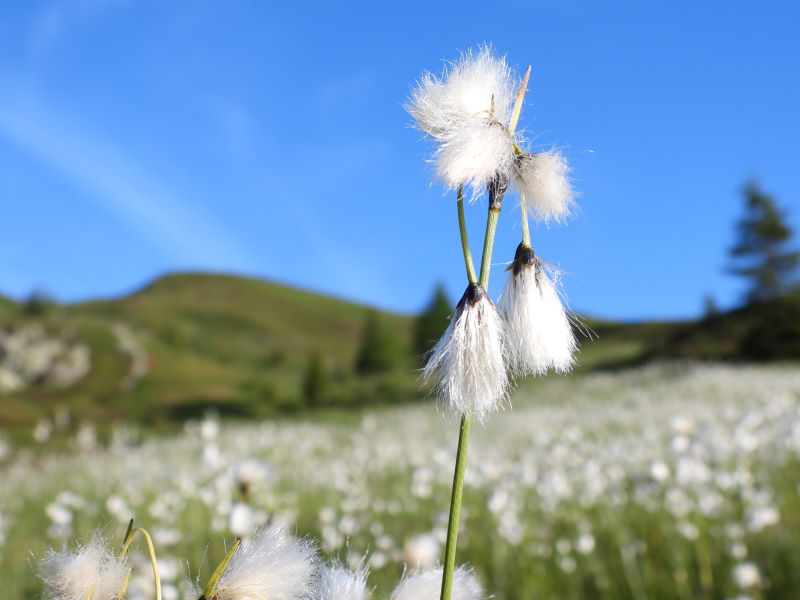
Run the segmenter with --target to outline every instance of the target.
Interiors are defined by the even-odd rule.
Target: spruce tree
[[[761,190],[756,183],[752,182],[747,185],[745,192],[745,214],[738,224],[738,240],[730,252],[732,260],[731,272],[746,278],[751,282],[746,298],[751,302],[770,300],[784,295],[795,283],[795,273],[800,261],[800,253],[786,248],[793,233],[787,222],[785,216],[772,197]]]
[[[421,360],[437,342],[449,325],[449,319],[452,312],[452,306],[443,286],[439,283],[435,289],[430,301],[426,307],[418,316],[415,323],[414,340],[414,353]]]
[[[323,363],[321,356],[318,352],[314,352],[309,356],[303,380],[303,394],[305,399],[309,405],[317,405],[321,403],[328,389],[328,374]]]
[[[370,310],[367,314],[366,322],[356,360],[355,369],[360,374],[369,374],[385,372],[391,370],[397,362],[398,356],[398,348],[397,343],[391,331],[387,328],[381,315],[376,310]]]

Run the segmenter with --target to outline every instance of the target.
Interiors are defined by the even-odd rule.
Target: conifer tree
[[[751,286],[747,294],[747,299],[752,302],[770,300],[784,295],[796,282],[795,273],[800,262],[800,253],[786,247],[793,234],[784,214],[771,196],[763,192],[755,182],[750,182],[745,189],[745,214],[738,224],[738,240],[731,250],[732,265],[730,271],[749,280]]]
[[[414,335],[414,353],[421,361],[443,334],[449,325],[449,320],[453,310],[452,306],[443,286],[439,283],[436,287],[429,303],[416,319]]]
[[[385,372],[391,370],[397,362],[398,356],[398,348],[397,343],[392,333],[387,327],[381,315],[376,310],[370,310],[367,314],[366,322],[356,360],[355,368],[358,374],[369,374]]]
[[[318,405],[323,400],[328,388],[328,374],[323,363],[321,356],[318,352],[313,352],[309,357],[303,380],[303,395],[309,405]]]

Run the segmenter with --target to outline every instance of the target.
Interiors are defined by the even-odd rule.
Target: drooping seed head
[[[505,332],[502,318],[482,287],[477,284],[470,284],[458,304],[447,329],[432,351],[423,372],[425,380],[433,384],[436,395],[450,413],[474,416],[481,420],[497,409],[508,394],[509,384],[505,361]]]
[[[568,314],[561,301],[555,283],[548,274],[546,267],[529,246],[520,243],[515,256],[501,301],[501,309],[505,322],[508,342],[507,354],[512,372],[519,377],[530,374],[541,375],[552,369],[561,373],[569,371],[574,363],[573,355],[577,345]]]

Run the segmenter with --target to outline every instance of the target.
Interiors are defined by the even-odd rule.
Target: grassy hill
[[[164,428],[212,409],[223,415],[246,418],[297,410],[309,404],[303,394],[304,374],[312,354],[320,355],[328,380],[323,405],[346,406],[422,399],[416,361],[411,350],[414,317],[383,312],[378,316],[385,329],[396,340],[398,361],[394,369],[386,373],[359,376],[353,369],[369,307],[265,281],[235,276],[189,273],[164,276],[134,294],[117,299],[62,305],[38,302],[21,304],[0,296],[0,329],[18,328],[36,322],[57,338],[87,344],[91,350],[91,372],[75,384],[61,389],[41,383],[0,397],[0,428],[29,431],[40,418],[67,409],[75,422],[86,419],[102,426],[121,417]],[[754,332],[787,338],[789,347],[800,339],[800,334],[781,324],[793,319],[800,325],[800,302],[761,305],[710,317],[700,321],[627,324],[589,320],[597,339],[582,339],[577,375],[591,370],[623,367],[661,358],[738,359],[766,344]],[[776,347],[767,338],[767,350]]]
[[[400,361],[394,372],[378,376],[356,377],[351,373],[368,307],[264,281],[225,275],[181,274],[166,276],[130,296],[119,299],[50,306],[40,314],[31,315],[18,303],[0,301],[0,327],[17,327],[33,321],[43,324],[47,331],[65,338],[87,341],[92,351],[92,369],[89,375],[71,387],[61,390],[38,386],[0,397],[0,424],[9,427],[30,423],[59,406],[98,422],[124,416],[153,424],[201,414],[208,409],[245,418],[297,407],[301,402],[301,381],[311,352],[319,352],[330,375],[333,399],[360,402],[367,398],[415,394],[417,385],[409,349],[412,317],[381,312],[382,323],[394,335],[407,362]],[[129,330],[146,355],[146,374],[132,385],[130,378],[134,357],[120,348],[118,327]]]

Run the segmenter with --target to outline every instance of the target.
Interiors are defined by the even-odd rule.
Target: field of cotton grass
[[[800,370],[790,367],[752,367],[661,365],[623,373],[543,380],[514,394],[514,408],[475,428],[467,477],[458,561],[472,564],[485,590],[499,600],[532,598],[793,598],[800,584]],[[212,417],[187,424],[181,436],[149,439],[132,427],[119,426],[107,443],[99,442],[84,429],[68,450],[17,448],[5,442],[0,467],[0,578],[6,598],[35,598],[41,588],[38,564],[46,549],[89,539],[98,525],[111,544],[120,544],[130,517],[151,531],[158,551],[164,598],[187,598],[190,583],[203,585],[236,536],[247,536],[254,526],[278,522],[316,542],[323,554],[354,566],[367,565],[374,598],[385,598],[405,569],[439,564],[446,533],[456,422],[443,423],[427,404],[320,419],[242,424],[221,423]],[[134,544],[128,599],[152,598],[152,574],[142,548]]]

